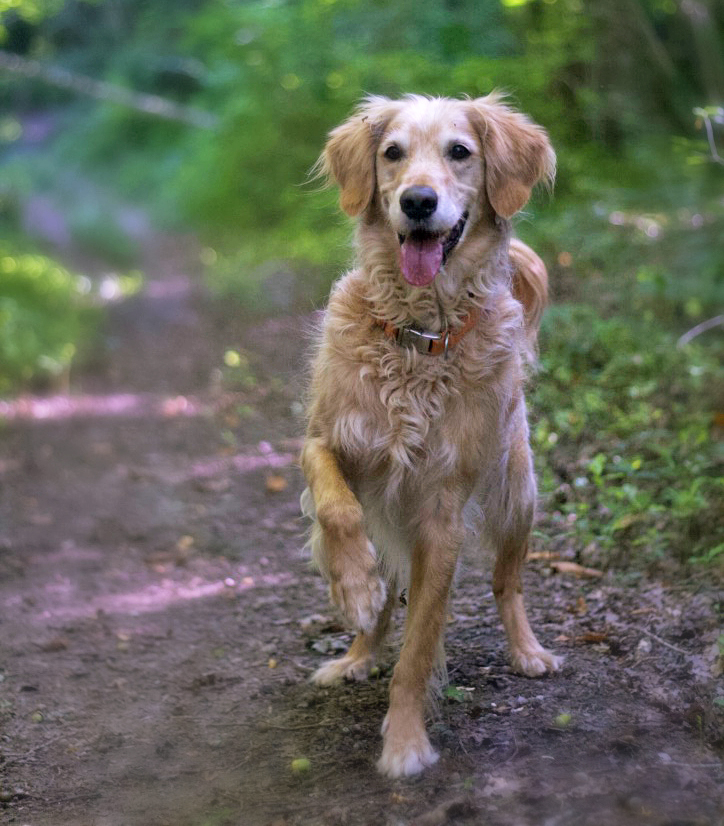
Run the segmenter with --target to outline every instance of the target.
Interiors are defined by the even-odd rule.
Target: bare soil
[[[113,307],[104,334],[104,356],[93,368],[73,377],[71,395],[1,401],[0,446],[0,822],[22,826],[287,826],[488,824],[492,826],[719,825],[724,811],[721,658],[718,648],[720,596],[709,580],[657,581],[614,571],[588,578],[557,571],[540,554],[529,563],[525,585],[533,623],[545,643],[566,657],[562,673],[533,681],[510,672],[490,588],[489,563],[465,559],[451,605],[447,639],[450,686],[429,726],[441,760],[419,779],[392,782],[374,771],[397,637],[376,676],[365,683],[324,689],[309,684],[310,673],[351,641],[328,605],[325,586],[305,558],[298,500],[303,484],[296,462],[303,426],[299,413],[309,316],[247,320],[210,302],[200,287],[192,241],[154,238],[147,250],[148,284],[141,295]],[[240,354],[241,364],[224,365],[229,348]],[[292,771],[292,760],[308,759],[307,771]]]

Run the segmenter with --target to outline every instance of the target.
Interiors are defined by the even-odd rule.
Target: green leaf
[[[451,686],[447,686],[444,692],[444,696],[451,701],[461,703],[465,702],[471,699],[471,695],[474,690],[473,688]]]

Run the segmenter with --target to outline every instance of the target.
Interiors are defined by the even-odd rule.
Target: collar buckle
[[[421,330],[413,325],[404,327],[396,327],[390,322],[386,322],[380,319],[375,320],[376,326],[382,327],[386,337],[401,347],[410,347],[424,355],[442,355],[446,361],[449,353],[476,324],[480,316],[480,311],[474,307],[463,322],[462,326],[455,331],[447,329],[440,333]]]
[[[434,342],[444,340],[445,342],[445,353],[447,354],[449,336],[449,332],[438,334],[417,329],[413,326],[397,328],[395,340],[398,345],[404,347],[412,347],[422,354],[430,354]]]

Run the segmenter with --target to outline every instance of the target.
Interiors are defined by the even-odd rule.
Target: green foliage
[[[603,319],[591,305],[566,305],[548,310],[542,332],[542,369],[531,399],[534,447],[541,458],[542,486],[554,511],[552,530],[559,539],[564,534],[586,554],[586,562],[621,567],[654,566],[667,556],[682,562],[714,562],[721,555],[724,538],[724,479],[722,475],[723,454],[717,441],[716,393],[724,378],[721,362],[722,349],[693,342],[680,350],[673,335],[654,323]]]
[[[20,253],[10,244],[2,242],[0,246],[0,393],[32,384],[57,382],[68,372],[78,352],[79,342],[88,341],[96,319],[87,298],[90,287],[88,280],[73,274],[51,259],[41,255]]]
[[[328,278],[341,267],[349,229],[334,209],[334,197],[304,183],[329,129],[366,93],[485,94],[496,86],[509,90],[515,103],[549,128],[561,158],[557,198],[592,196],[605,185],[637,186],[642,179],[622,181],[616,166],[641,146],[656,179],[669,168],[670,132],[690,128],[695,105],[703,112],[719,64],[705,44],[720,37],[724,22],[714,6],[696,12],[657,0],[634,3],[617,1],[603,7],[592,0],[507,0],[499,2],[420,0],[389,4],[356,0],[297,0],[281,3],[210,0],[158,0],[151,5],[140,0],[58,0],[37,23],[28,47],[29,54],[143,92],[151,92],[206,109],[220,119],[218,130],[196,130],[106,103],[76,102],[76,122],[69,121],[52,150],[57,167],[81,166],[100,183],[151,205],[167,224],[191,223],[224,260],[229,257],[248,263],[250,269],[271,257],[324,267]],[[15,90],[36,97],[38,85],[20,79],[0,85],[0,99]],[[225,267],[228,287],[248,294],[244,269]],[[705,34],[700,19],[704,11],[711,21]],[[64,91],[54,98],[69,103],[74,99]],[[33,0],[5,0],[28,8]],[[651,135],[666,135],[652,144]]]
[[[444,691],[444,695],[447,700],[454,703],[462,703],[469,702],[472,698],[473,689],[471,688],[451,685],[447,685]]]
[[[12,15],[30,21],[38,21],[45,15],[57,11],[62,5],[63,0],[0,0],[0,25],[2,22],[3,18]]]

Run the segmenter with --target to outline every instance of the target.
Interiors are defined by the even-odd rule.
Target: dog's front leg
[[[363,514],[360,504],[344,478],[335,455],[320,438],[310,438],[305,443],[300,460],[313,497],[317,524],[314,529],[317,534],[312,543],[315,561],[330,584],[330,594],[333,601],[341,610],[345,618],[355,630],[374,635],[379,615],[385,605],[386,588],[378,573],[375,552],[364,531]]]
[[[424,718],[429,680],[436,665],[440,668],[444,667],[443,634],[448,596],[462,539],[462,519],[436,519],[421,526],[422,535],[413,550],[404,643],[390,686],[390,705],[382,729],[384,740],[383,751],[377,766],[381,773],[393,778],[415,774],[437,761],[438,756],[431,746],[426,733]]]

